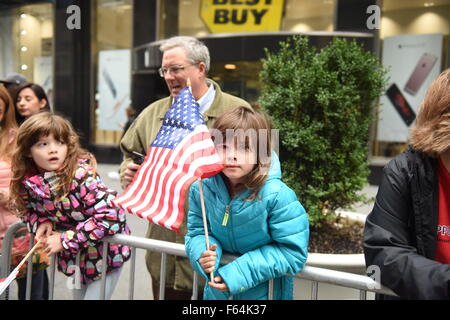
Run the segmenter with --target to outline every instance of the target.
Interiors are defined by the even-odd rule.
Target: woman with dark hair
[[[27,118],[41,111],[51,111],[49,101],[44,89],[40,85],[33,83],[26,83],[18,88],[16,95],[15,103],[17,112],[16,114],[16,118],[19,125],[23,123]]]
[[[367,266],[378,266],[381,283],[392,290],[402,299],[450,299],[450,69],[446,69],[430,86],[418,112],[415,126],[411,131],[409,148],[388,163],[384,169],[374,207],[366,220],[364,240],[364,251]],[[377,296],[381,299],[392,297]]]

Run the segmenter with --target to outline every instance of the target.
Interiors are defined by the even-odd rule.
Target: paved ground
[[[145,300],[154,299],[151,290],[151,280],[146,268],[144,259],[145,251],[137,249],[136,261],[134,297],[135,300]],[[118,165],[98,164],[98,172],[107,186],[120,192],[121,189],[117,174]],[[117,300],[128,299],[129,284],[130,276],[130,264],[128,261],[124,266],[120,276],[119,282],[112,297],[113,300]],[[59,272],[56,272],[55,279],[55,291],[54,298],[60,300],[72,300],[72,295],[68,287],[68,278]],[[128,215],[127,220],[133,235],[141,237],[145,236],[147,226],[147,222],[133,215]],[[373,206],[372,201],[368,204],[358,204],[351,210],[359,213],[368,214]],[[368,186],[361,191],[369,197],[375,197],[378,187],[376,186]],[[10,297],[13,299],[17,296],[15,292],[16,288],[13,283]]]
[[[356,204],[351,210],[359,213],[366,214],[366,215],[370,213],[373,207],[373,203],[377,192],[378,190],[378,186],[370,185],[368,185],[360,192],[365,194],[368,198],[369,203],[361,204]]]

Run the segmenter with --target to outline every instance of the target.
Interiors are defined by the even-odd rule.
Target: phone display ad
[[[430,73],[437,60],[437,57],[429,53],[424,53],[420,58],[405,85],[404,90],[405,91],[412,95],[416,95],[419,90],[426,79]]]
[[[415,112],[411,107],[408,102],[400,91],[394,82],[389,88],[386,93],[389,99],[406,125],[410,126],[414,120],[416,116]]]
[[[437,33],[431,34],[408,34],[384,37],[382,47],[382,62],[384,67],[388,69],[388,82],[385,94],[380,97],[380,106],[378,115],[377,134],[376,140],[385,143],[403,143],[407,142],[414,124],[418,110],[423,101],[426,92],[432,81],[440,74],[444,48],[444,35]]]

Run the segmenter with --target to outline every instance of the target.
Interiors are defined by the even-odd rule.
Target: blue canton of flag
[[[163,124],[151,146],[152,147],[156,147],[175,148],[182,139],[193,131],[199,125],[206,125],[200,112],[198,103],[194,99],[188,88],[184,88],[176,98],[174,103],[170,108],[164,117]]]

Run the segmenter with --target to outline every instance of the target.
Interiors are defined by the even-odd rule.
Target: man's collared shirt
[[[205,114],[205,113],[211,106],[213,102],[215,95],[215,89],[213,84],[211,83],[209,83],[209,87],[207,91],[197,102],[199,103],[200,109],[201,114]]]

